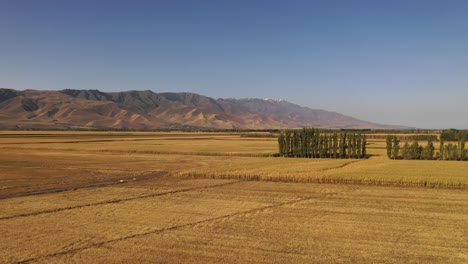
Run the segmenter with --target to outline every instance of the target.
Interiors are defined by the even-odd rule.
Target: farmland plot
[[[363,160],[346,159],[342,160],[273,158],[264,155],[275,153],[275,140],[270,138],[242,138],[233,134],[145,133],[104,133],[36,132],[28,136],[4,132],[0,137],[0,222],[2,237],[0,244],[0,263],[104,263],[108,262],[129,263],[308,263],[313,262],[344,263],[369,262],[388,263],[468,263],[468,195],[465,163],[441,161],[391,161],[382,156],[381,141],[370,141],[368,150],[373,157]],[[134,142],[145,142],[141,147]]]

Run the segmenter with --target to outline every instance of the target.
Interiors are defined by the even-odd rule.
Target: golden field
[[[91,132],[60,132],[2,131],[0,136],[0,219],[2,238],[0,242],[0,263],[234,263],[468,263],[468,162],[389,160],[385,157],[385,141],[369,139],[368,152],[372,157],[363,160],[299,159],[272,157],[277,151],[276,138],[243,137],[235,133]]]

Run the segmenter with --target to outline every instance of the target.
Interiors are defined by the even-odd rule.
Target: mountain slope
[[[258,129],[295,128],[309,126],[327,128],[391,128],[393,127],[371,123],[336,113],[323,110],[311,109],[284,101],[253,99],[216,99],[192,93],[155,93],[151,91],[134,91],[106,93],[96,90],[79,90],[47,91],[0,89],[0,129],[29,128],[51,129],[98,128],[127,129],[159,129],[163,128],[182,129],[186,127],[197,127],[223,129]]]

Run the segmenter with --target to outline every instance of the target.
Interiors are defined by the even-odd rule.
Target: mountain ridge
[[[156,93],[150,90],[133,90],[121,92],[104,92],[97,90],[87,90],[67,89],[58,91],[42,90],[18,90],[6,88],[0,88],[0,129],[74,129],[78,128],[101,129],[139,129],[143,130],[162,129],[204,128],[209,129],[276,129],[309,127],[343,129],[380,129],[403,128],[402,126],[393,126],[372,123],[339,113],[305,107],[284,100],[251,98],[237,99],[232,98],[224,99],[220,98],[216,99],[195,93],[186,92],[182,93],[168,92]]]

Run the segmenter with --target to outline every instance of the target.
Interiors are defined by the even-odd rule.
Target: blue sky
[[[140,90],[167,91],[190,91],[217,98],[280,98],[305,106],[339,112],[369,121],[427,128],[468,128],[468,1],[447,0],[376,1],[346,0],[308,1],[198,0],[136,1],[0,0],[0,87],[23,89],[98,89],[104,91]]]

